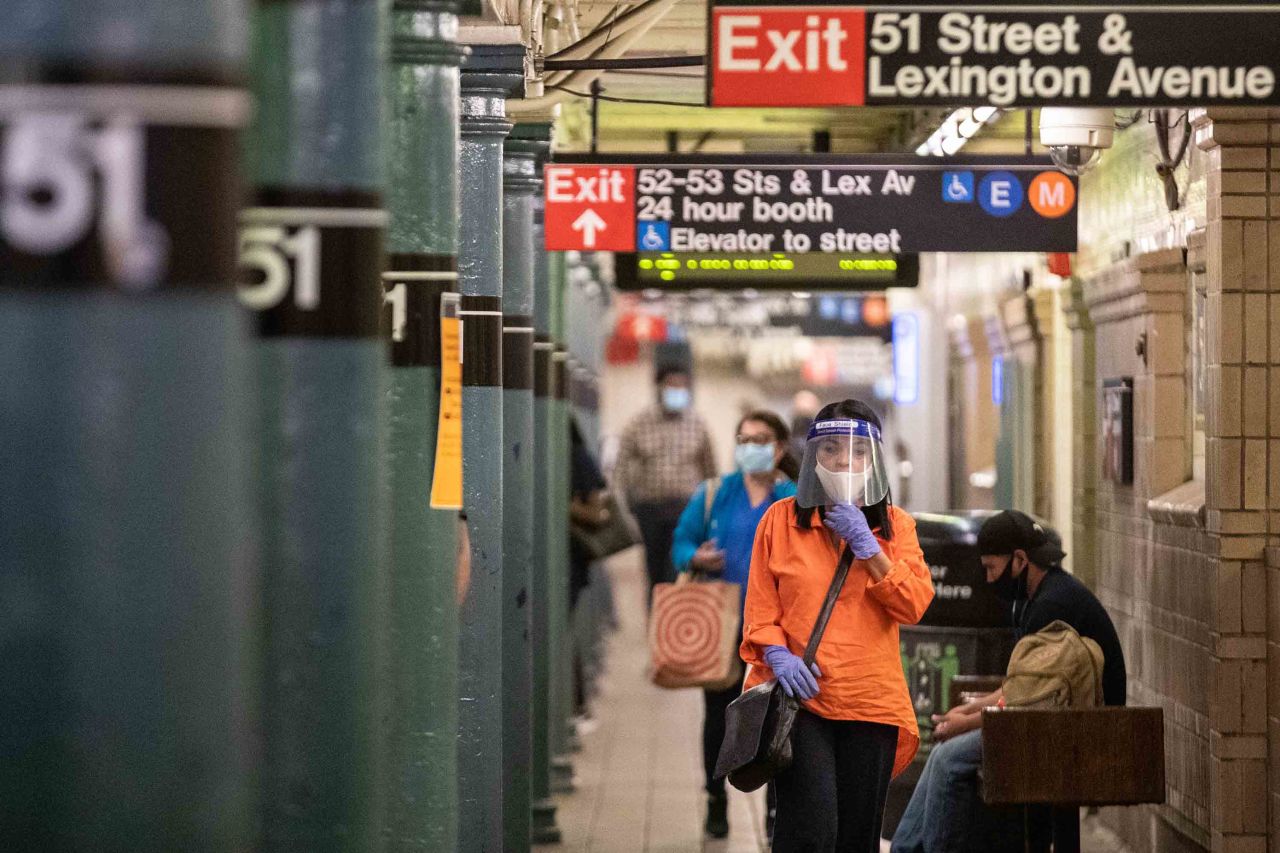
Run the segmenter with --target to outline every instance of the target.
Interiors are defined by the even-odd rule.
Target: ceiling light
[[[915,150],[918,155],[948,156],[953,155],[962,149],[969,139],[975,136],[985,125],[990,123],[1000,116],[1001,112],[993,107],[980,107],[975,109],[965,108],[957,109],[949,115],[924,143]]]

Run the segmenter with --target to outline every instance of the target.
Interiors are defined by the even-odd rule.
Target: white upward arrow
[[[591,248],[595,246],[597,232],[607,230],[607,224],[593,209],[588,208],[577,217],[570,226],[573,230],[583,232],[583,243],[585,247]]]

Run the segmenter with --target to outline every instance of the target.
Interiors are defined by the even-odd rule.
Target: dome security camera
[[[1040,112],[1039,126],[1040,143],[1049,149],[1050,157],[1058,168],[1071,175],[1080,175],[1095,165],[1101,157],[1101,152],[1112,146],[1115,128],[1114,111],[1110,108],[1043,108]]]

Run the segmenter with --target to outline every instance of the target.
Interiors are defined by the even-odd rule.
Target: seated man
[[[1057,619],[1067,623],[1082,636],[1096,641],[1105,656],[1101,683],[1106,705],[1125,705],[1126,673],[1123,653],[1113,624],[1104,607],[1089,589],[1060,567],[1064,553],[1037,522],[1021,512],[1009,510],[992,516],[979,531],[978,546],[991,591],[1012,603],[1012,622],[1017,638],[1038,632]],[[981,802],[977,776],[982,762],[982,709],[1002,703],[1003,691],[999,690],[934,717],[934,747],[892,841],[892,853],[960,853],[1003,849],[1002,839],[1017,838],[1017,849],[1021,849],[1021,821],[1014,827],[1001,827],[1004,822]]]

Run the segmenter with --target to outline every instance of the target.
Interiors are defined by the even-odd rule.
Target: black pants
[[[793,764],[775,779],[778,800],[773,853],[879,853],[883,812],[895,757],[898,729],[894,726],[870,722],[827,720],[802,709],[797,716],[792,734]]]
[[[705,713],[703,731],[703,757],[707,794],[718,797],[725,796],[725,778],[715,779],[714,773],[719,753],[725,735],[725,711],[729,704],[741,694],[741,688],[739,682],[719,691],[703,690]]]
[[[646,567],[648,575],[650,596],[654,586],[659,583],[668,582],[675,580],[675,573],[671,558],[674,531],[687,500],[683,499],[675,499],[667,501],[638,502],[632,507],[646,552]]]

